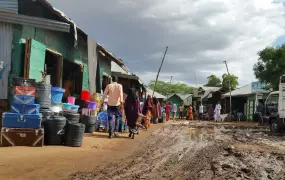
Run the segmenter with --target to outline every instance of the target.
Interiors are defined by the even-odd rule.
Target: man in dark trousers
[[[123,99],[123,90],[122,85],[118,83],[118,78],[116,77],[112,77],[112,83],[108,85],[107,86],[105,89],[104,94],[101,101],[100,106],[104,101],[104,100],[108,95],[108,104],[107,111],[108,115],[109,131],[109,137],[111,140],[113,133],[113,116],[115,116],[115,123],[114,132],[114,136],[117,137],[118,135],[117,133],[119,129],[119,124],[120,108],[121,106],[123,110],[124,97]],[[124,115],[124,113],[121,114]]]

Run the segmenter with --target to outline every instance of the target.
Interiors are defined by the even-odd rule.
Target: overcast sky
[[[181,81],[191,84],[196,84],[194,76],[195,72],[198,85],[206,83],[209,75],[214,74],[220,77],[226,70],[223,61],[227,60],[229,67],[229,72],[239,77],[239,82],[240,86],[255,81],[252,69],[254,64],[257,60],[257,52],[269,45],[282,43],[284,34],[285,21],[283,1],[275,0],[275,4],[270,0],[157,0],[49,0],[55,7],[61,10],[68,16],[84,31],[117,56],[124,60],[129,69],[136,74],[146,83],[155,78],[165,47],[170,46],[160,76],[160,80],[169,80],[172,75],[174,81]]]

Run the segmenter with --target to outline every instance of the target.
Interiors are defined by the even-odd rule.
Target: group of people
[[[122,119],[127,121],[127,125],[129,128],[129,137],[134,138],[135,134],[139,134],[139,128],[146,129],[150,128],[151,123],[157,124],[159,118],[165,118],[168,122],[172,113],[173,120],[177,119],[176,118],[176,113],[178,112],[181,119],[186,115],[186,119],[190,120],[194,120],[194,111],[191,105],[186,108],[182,105],[178,108],[176,104],[170,102],[165,105],[161,105],[155,97],[151,98],[150,94],[142,105],[138,95],[138,91],[134,88],[130,88],[124,97],[122,85],[118,83],[118,77],[112,77],[112,83],[105,88],[101,103],[99,104],[100,108],[107,96],[108,98],[106,105],[108,117],[108,120],[115,118],[115,125],[113,133],[112,121],[108,121],[109,129],[109,138],[118,136],[119,124],[119,117],[122,116]],[[214,113],[215,113],[214,117],[217,122],[220,118],[221,109],[221,105],[218,103],[215,108]],[[203,116],[203,107],[202,104],[199,108],[199,114]]]
[[[134,139],[135,134],[139,134],[139,128],[147,130],[151,126],[151,122],[153,119],[153,123],[157,123],[158,118],[162,117],[161,105],[158,100],[154,97],[148,96],[143,105],[141,105],[138,92],[135,88],[130,88],[125,96],[124,95],[122,85],[118,83],[118,77],[112,77],[112,83],[107,85],[104,92],[100,106],[104,103],[104,101],[108,96],[107,104],[107,108],[109,131],[109,136],[110,140],[113,136],[117,137],[119,128],[119,118],[122,114],[122,119],[127,121],[127,125],[129,129],[129,137]],[[113,123],[109,120],[115,117],[115,128],[112,127]]]

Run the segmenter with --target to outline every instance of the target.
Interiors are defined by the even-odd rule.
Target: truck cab
[[[279,91],[277,91],[270,93],[266,100],[265,105],[265,116],[269,117],[269,121],[270,129],[271,132],[280,132],[285,130],[285,85],[285,75],[283,75],[280,77],[279,86]]]

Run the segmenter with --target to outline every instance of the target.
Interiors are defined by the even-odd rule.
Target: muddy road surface
[[[95,179],[102,180],[122,180],[150,179],[163,180],[179,179],[184,180],[221,180],[226,179],[230,180],[235,179],[250,179],[259,180],[272,179],[276,180],[281,179],[285,179],[285,138],[278,136],[272,136],[268,134],[268,130],[264,127],[252,126],[243,126],[241,125],[235,126],[224,124],[213,124],[202,122],[192,122],[188,123],[179,123],[165,126],[157,130],[141,142],[139,150],[132,153],[127,158],[98,167],[91,172],[77,172],[69,176],[70,180],[91,180]]]

